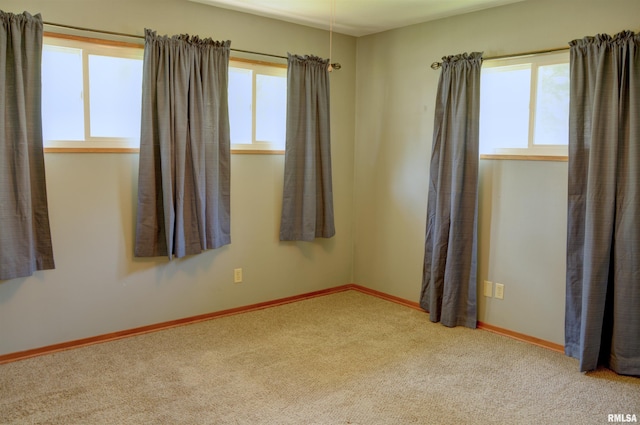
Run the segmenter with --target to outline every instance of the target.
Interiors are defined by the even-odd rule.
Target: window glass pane
[[[492,153],[497,148],[528,148],[530,88],[530,80],[531,72],[529,64],[489,68],[482,69],[481,86],[480,115],[480,153]]]
[[[286,96],[287,82],[286,77],[265,75],[257,74],[256,79],[256,141],[272,143],[280,149],[284,149],[285,143],[286,121]]]
[[[142,60],[95,55],[89,55],[90,119],[90,136],[95,137],[140,138],[142,75]]]
[[[542,66],[538,67],[538,77],[536,107],[534,135],[534,144],[543,145],[568,145],[568,137],[569,99],[569,63],[558,64]]]
[[[82,50],[72,48],[44,45],[42,55],[42,106],[43,134],[44,140],[84,140],[83,75],[82,68]]]
[[[228,96],[229,109],[230,131],[231,144],[251,144],[252,142],[252,78],[252,70],[229,67],[229,73]]]

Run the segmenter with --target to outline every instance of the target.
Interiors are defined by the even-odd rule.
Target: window
[[[48,37],[44,38],[42,60],[42,107],[44,148],[138,148],[140,133],[143,46],[129,45],[122,43],[97,43],[88,39]]]
[[[228,88],[231,146],[236,153],[261,151],[280,153],[285,149],[287,88],[287,71],[286,66],[268,65],[231,59],[229,70],[229,84]]]
[[[42,107],[44,148],[61,148],[67,151],[75,150],[114,149],[139,149],[144,46],[76,37],[55,36],[49,35],[44,38],[42,62]],[[229,70],[229,110],[232,153],[283,153],[285,146],[287,73],[286,65],[260,63],[239,59],[231,59]]]
[[[516,58],[484,61],[482,70],[480,105],[480,154],[486,154],[561,156],[567,156],[569,108],[569,56],[567,52]]]

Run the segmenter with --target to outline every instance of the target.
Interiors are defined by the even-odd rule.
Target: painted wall
[[[434,105],[439,73],[428,66],[445,55],[477,50],[491,56],[564,46],[568,40],[598,33],[615,33],[624,29],[636,30],[640,2],[633,0],[530,0],[512,5],[407,27],[357,39],[345,36],[334,36],[334,57],[344,68],[331,76],[334,187],[337,237],[312,243],[279,243],[277,239],[283,164],[283,156],[236,155],[232,157],[232,245],[169,263],[163,259],[134,259],[132,252],[136,208],[137,154],[46,154],[46,163],[52,231],[57,270],[38,272],[32,277],[0,282],[0,354],[8,353],[289,296],[353,282],[417,302],[420,292]],[[479,321],[562,344],[564,315],[564,260],[566,221],[566,163],[494,161],[480,162],[480,259],[478,281],[487,279],[505,284],[505,300],[486,299],[479,294]],[[141,35],[145,26],[164,34],[187,33],[232,40],[232,47],[277,54],[308,53],[328,57],[327,32],[180,0],[3,0],[2,11],[41,13],[46,21]],[[234,286],[232,270],[242,266],[246,282]]]
[[[138,154],[45,154],[45,162],[56,270],[36,272],[32,277],[0,282],[0,355],[191,316],[252,304],[346,284],[352,282],[353,216],[353,187],[356,41],[353,37],[335,35],[332,58],[344,67],[331,75],[334,198],[337,235],[333,238],[310,243],[280,243],[278,239],[284,160],[283,155],[233,155],[231,181],[232,245],[170,262],[163,258],[133,259],[137,189]],[[140,35],[146,27],[168,35],[183,33],[233,41],[230,47],[282,55],[288,52],[329,57],[329,34],[325,31],[216,8],[183,0],[18,0],[3,0],[1,10],[15,13],[41,13],[45,21]],[[243,267],[244,283],[233,284],[233,268]]]
[[[626,29],[637,31],[640,2],[633,0],[531,0],[511,5],[403,28],[361,38],[357,42],[358,59],[356,107],[354,282],[403,298],[418,301],[421,286],[429,170],[435,98],[439,73],[430,69],[430,64],[446,55],[482,50],[487,57],[566,46],[570,40],[600,33],[613,34]],[[564,324],[567,164],[554,162],[491,161],[480,161],[479,260],[478,281],[489,280],[505,284],[505,299],[484,298],[479,291],[479,321],[563,345]]]

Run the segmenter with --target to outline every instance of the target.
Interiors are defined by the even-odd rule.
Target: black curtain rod
[[[56,23],[42,21],[44,25],[46,25],[69,29],[83,31],[98,33],[102,34],[126,37],[132,38],[145,39],[145,36],[102,30],[88,28]],[[238,49],[230,48],[231,51],[258,55],[276,58],[285,59],[289,59],[286,56],[264,53],[247,50]],[[342,66],[338,63],[332,63],[331,67],[336,70],[339,70]]]
[[[534,55],[564,51],[569,50],[569,47],[561,47],[563,48],[558,48],[542,50],[520,53],[505,55],[490,57],[483,58],[483,60],[491,60],[512,58],[523,57]],[[443,62],[434,62],[430,65],[432,69],[436,70],[440,68]]]

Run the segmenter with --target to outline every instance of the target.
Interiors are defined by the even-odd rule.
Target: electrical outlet
[[[493,295],[493,283],[489,281],[484,281],[484,296],[487,297],[492,297]]]
[[[500,283],[496,283],[495,288],[495,298],[500,299],[504,299],[504,285]]]
[[[234,269],[234,283],[241,283],[243,280],[242,268],[238,268]]]

